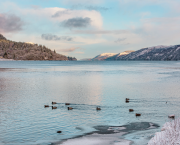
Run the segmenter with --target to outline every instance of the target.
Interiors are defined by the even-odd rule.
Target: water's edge
[[[72,143],[70,142],[79,142],[79,144],[83,142],[84,139],[87,143],[88,142],[88,139],[91,143],[94,139],[94,142],[102,141],[103,145],[104,144],[104,138],[109,138],[105,141],[108,145],[111,142],[122,142],[125,144],[129,145],[133,145],[135,143],[131,140],[126,139],[126,136],[129,134],[141,131],[149,130],[154,129],[156,129],[160,127],[159,125],[154,123],[148,122],[134,122],[129,124],[121,126],[94,126],[94,130],[95,129],[98,131],[89,132],[91,133],[86,133],[82,135],[77,136],[54,143],[51,144],[54,145],[61,145],[59,144],[68,145]]]

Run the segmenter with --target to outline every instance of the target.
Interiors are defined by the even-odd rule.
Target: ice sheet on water
[[[111,134],[94,134],[78,138],[72,139],[70,139],[62,143],[62,145],[73,145],[71,144],[76,145],[101,145],[99,144],[106,145],[130,145],[131,141],[119,138],[125,133],[121,132],[123,133]]]

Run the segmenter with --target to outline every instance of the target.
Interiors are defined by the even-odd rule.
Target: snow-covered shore
[[[166,122],[163,126],[161,130],[161,132],[156,132],[155,136],[148,142],[148,145],[180,145],[180,118],[179,118],[177,119],[176,119],[170,122]]]
[[[0,61],[15,61],[12,59],[8,59],[0,58]]]

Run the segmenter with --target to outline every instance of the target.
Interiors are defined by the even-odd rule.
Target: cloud
[[[56,35],[48,34],[42,34],[41,37],[42,39],[50,41],[71,41],[74,39],[72,37],[66,36],[60,36],[60,37]]]
[[[8,33],[9,32],[21,31],[24,24],[22,20],[21,21],[20,17],[17,16],[12,14],[0,14],[0,32]]]
[[[72,47],[68,49],[61,49],[58,51],[63,52],[72,52],[78,49],[80,49],[80,47]]]
[[[69,10],[64,10],[62,11],[58,11],[54,14],[52,16],[53,18],[58,17],[62,17],[60,16],[71,14],[71,11]]]
[[[82,10],[73,10],[60,7],[46,7],[46,8],[35,6],[30,5],[29,7],[24,8],[19,6],[14,3],[3,2],[3,5],[1,5],[1,11],[3,12],[8,11],[12,12],[17,16],[21,16],[21,19],[29,25],[26,25],[26,29],[23,29],[26,31],[30,29],[34,30],[35,31],[39,31],[41,30],[46,31],[47,29],[47,27],[51,27],[51,30],[57,32],[58,28],[60,31],[59,27],[59,23],[60,24],[66,20],[79,17],[84,18],[86,18],[87,17],[91,19],[91,29],[92,27],[94,28],[101,29],[103,25],[103,19],[100,13],[101,12],[96,11]],[[66,31],[65,29],[61,31],[62,34],[62,31]],[[41,26],[41,27],[38,26],[42,25]]]
[[[119,38],[115,41],[113,42],[118,43],[119,43],[127,39],[125,38]]]
[[[89,10],[104,11],[110,10],[109,9],[109,8],[97,6],[85,6],[85,8],[87,8]]]
[[[62,25],[65,27],[72,28],[81,28],[89,26],[91,23],[91,19],[87,17],[84,18],[80,17],[75,17],[77,18],[73,18],[63,21]]]
[[[101,11],[106,11],[110,9],[106,7],[99,6],[87,5],[77,4],[75,5],[74,5],[70,8],[73,9],[86,9],[92,11],[90,10]]]
[[[76,30],[74,31],[73,32],[73,33],[78,34],[117,34],[130,33],[128,30]]]
[[[60,0],[67,4],[71,4],[70,5],[79,3],[84,4],[88,4],[86,3],[91,4],[99,4],[104,2],[104,0]]]

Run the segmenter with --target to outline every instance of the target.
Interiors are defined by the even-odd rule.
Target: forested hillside
[[[49,49],[45,46],[40,45],[36,44],[32,44],[23,42],[16,42],[9,40],[7,40],[4,36],[0,34],[0,58],[10,59],[19,60],[78,60],[75,58],[71,57],[67,57],[63,55],[56,53],[55,49],[54,51],[53,51]]]

